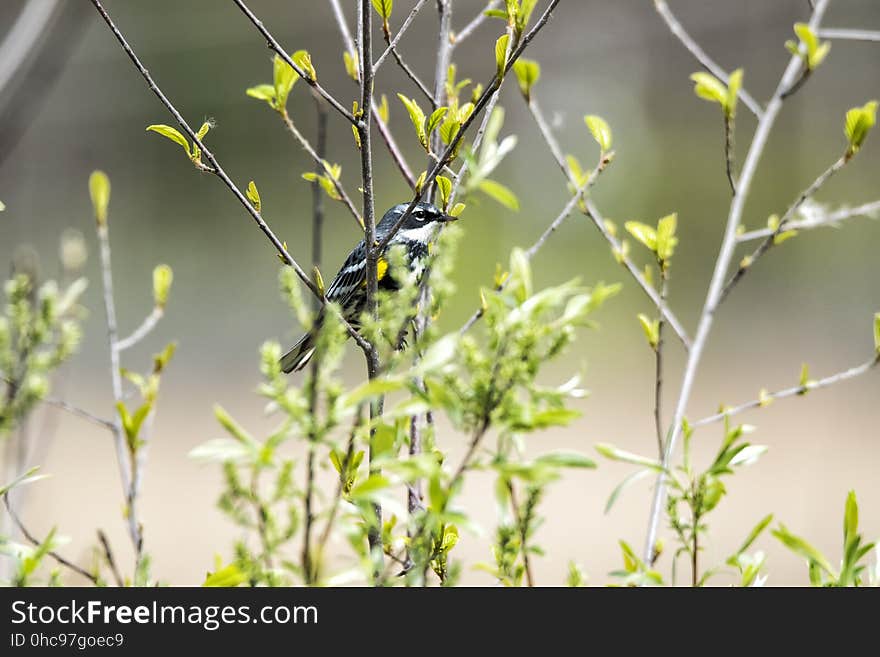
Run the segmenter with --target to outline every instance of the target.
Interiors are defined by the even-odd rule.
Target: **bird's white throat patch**
[[[402,229],[397,233],[397,240],[419,242],[419,243],[426,244],[433,239],[437,231],[437,223],[431,223],[416,228]]]

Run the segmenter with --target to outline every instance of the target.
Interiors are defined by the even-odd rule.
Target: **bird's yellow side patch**
[[[388,261],[384,258],[380,257],[377,262],[377,282],[381,282],[387,273],[389,266]],[[365,278],[360,285],[365,288],[367,283]]]

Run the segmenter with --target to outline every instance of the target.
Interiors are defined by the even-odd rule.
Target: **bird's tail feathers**
[[[315,351],[315,343],[313,335],[310,332],[301,337],[293,347],[281,357],[280,362],[281,369],[285,373],[289,373],[301,370],[308,363]]]

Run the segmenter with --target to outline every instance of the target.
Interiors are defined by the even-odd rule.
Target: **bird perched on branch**
[[[389,250],[398,245],[403,245],[408,270],[419,276],[424,269],[430,245],[444,223],[456,220],[454,216],[448,215],[430,203],[419,202],[380,254],[377,263],[378,288],[386,290],[398,290],[403,282],[394,280],[386,256]],[[359,319],[366,306],[366,244],[362,239],[348,256],[326,291],[326,300],[339,304],[343,317],[355,328],[359,328]],[[288,373],[302,369],[308,362],[315,350],[315,331],[320,327],[324,312],[323,308],[317,316],[313,330],[303,335],[291,349],[283,355],[280,361],[282,371]],[[402,202],[388,210],[376,227],[376,241],[382,242],[410,205]]]

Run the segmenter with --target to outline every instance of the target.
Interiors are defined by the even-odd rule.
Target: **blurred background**
[[[44,45],[46,55],[2,89],[0,137],[0,263],[7,268],[17,248],[29,244],[40,256],[44,277],[57,277],[59,235],[70,226],[88,236],[85,338],[80,351],[60,372],[54,394],[108,418],[112,412],[103,308],[87,177],[97,167],[111,177],[110,229],[120,333],[128,334],[151,309],[151,269],[161,261],[173,266],[175,282],[165,320],[145,342],[125,354],[124,367],[146,370],[153,352],[177,339],[178,353],[164,378],[141,500],[146,542],[157,578],[175,584],[199,583],[218,552],[228,557],[236,534],[214,505],[221,486],[220,468],[197,464],[186,456],[195,445],[222,434],[211,409],[218,402],[255,434],[273,427],[257,394],[259,345],[266,339],[292,340],[299,331],[277,293],[278,258],[244,211],[215,177],[195,172],[175,145],[143,129],[151,123],[173,123],[87,1],[76,0],[60,15],[70,39]],[[544,69],[535,93],[565,150],[593,163],[597,151],[581,119],[587,112],[604,116],[614,129],[616,159],[597,185],[593,198],[610,219],[652,222],[676,210],[681,240],[673,265],[670,304],[693,333],[726,219],[730,193],[724,173],[722,123],[718,108],[695,98],[688,75],[700,68],[660,19],[650,0],[564,2],[526,54]],[[797,382],[802,362],[816,378],[862,363],[872,354],[871,318],[880,308],[877,255],[880,223],[862,217],[836,229],[814,230],[772,251],[737,288],[719,313],[688,412],[692,419]],[[310,188],[300,175],[313,166],[264,103],[244,96],[246,87],[271,80],[271,58],[261,37],[232,3],[106,0],[107,8],[166,94],[194,126],[209,116],[218,122],[207,142],[238,185],[257,180],[267,220],[301,264],[310,262]],[[713,514],[704,564],[720,563],[767,512],[810,540],[836,563],[842,551],[841,523],[846,492],[856,489],[868,540],[880,536],[878,370],[864,377],[739,417],[758,428],[752,440],[771,447],[762,460],[730,481],[729,495]],[[623,292],[599,313],[599,330],[582,332],[568,358],[546,369],[547,382],[561,382],[580,371],[591,396],[577,404],[584,415],[569,428],[530,437],[529,450],[575,449],[597,456],[592,445],[605,441],[652,457],[657,449],[652,416],[654,359],[635,316],[652,308],[585,217],[574,214],[533,262],[539,285],[568,280],[623,282]],[[747,227],[761,228],[844,151],[844,111],[880,95],[880,45],[841,41],[803,90],[786,102],[766,152],[744,216]],[[46,409],[33,423],[53,429],[37,436],[39,464],[52,477],[27,488],[19,511],[33,532],[42,536],[53,526],[71,539],[63,553],[87,561],[97,526],[108,532],[124,570],[130,570],[131,552],[121,517],[121,490],[110,436],[77,418]],[[457,295],[439,321],[455,328],[477,307],[479,290],[515,245],[529,245],[568,200],[564,182],[511,80],[501,96],[507,119],[501,135],[516,134],[520,143],[493,176],[516,191],[523,207],[515,214],[484,198],[472,199],[463,217]],[[562,584],[570,559],[582,564],[594,585],[606,583],[621,563],[618,538],[641,548],[648,516],[650,483],[636,484],[606,516],[605,499],[631,468],[603,461],[597,471],[573,471],[550,489],[537,539],[548,552],[533,563],[539,584]],[[769,98],[789,58],[782,44],[809,14],[807,0],[672,0],[671,7],[694,37],[725,69],[745,68],[745,87],[760,100]],[[342,48],[329,3],[253,0],[249,5],[289,50],[309,49],[323,85],[348,105],[357,91],[343,69]],[[880,135],[872,135],[856,160],[821,190],[818,199],[834,208],[877,200]],[[464,582],[484,586],[493,580],[470,566],[487,559],[496,517],[490,479],[474,476],[461,499],[487,531],[485,536],[466,536],[455,550],[465,561]],[[416,172],[424,161],[396,92],[418,94],[391,61],[381,70],[376,91],[389,95],[392,129]],[[500,22],[490,21],[453,53],[462,79],[489,80]],[[401,43],[401,52],[424,79],[432,79],[436,17],[430,2]],[[329,276],[359,236],[343,206],[328,201],[323,272]],[[360,168],[348,125],[331,114],[328,160],[340,162],[347,190],[356,194]],[[807,584],[807,567],[766,534],[757,545],[768,552],[769,585]],[[880,29],[880,6],[873,0],[836,0],[824,25]],[[379,209],[407,199],[409,194],[380,141],[375,145]],[[679,343],[668,338],[665,417],[670,417],[684,362]],[[314,139],[314,107],[305,84],[291,93],[290,113],[305,134]],[[756,120],[741,104],[737,124],[737,154],[743,158]],[[719,446],[721,427],[700,429],[694,447],[704,460]],[[481,0],[453,0],[454,24],[458,30],[486,4]],[[25,1],[7,0],[0,7],[0,33],[9,30]],[[354,383],[364,375],[361,355],[350,347],[345,376]],[[459,454],[465,439],[440,426],[439,444]],[[412,2],[397,2],[392,22],[396,30]],[[347,0],[348,20],[353,24],[355,3]],[[668,577],[670,553],[659,564]],[[649,262],[634,245],[633,258]]]

